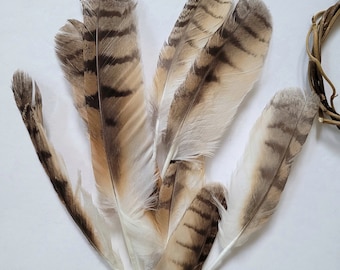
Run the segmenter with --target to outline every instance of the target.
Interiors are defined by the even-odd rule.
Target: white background
[[[89,169],[88,151],[77,135],[82,126],[71,121],[75,115],[67,84],[64,79],[54,53],[54,35],[69,17],[81,19],[80,3],[76,0],[11,0],[3,3],[0,12],[0,47],[0,93],[1,97],[0,110],[0,167],[0,269],[20,270],[39,269],[76,269],[91,270],[109,269],[96,254],[70,218],[58,199],[37,158],[14,101],[10,87],[12,74],[18,68],[26,71],[38,82],[43,95],[45,117],[50,136],[59,152],[63,154],[72,178],[76,180],[79,169],[85,174]],[[295,164],[278,208],[268,225],[255,239],[232,254],[223,269],[238,270],[284,270],[289,269],[336,270],[340,268],[340,131],[330,126],[321,126],[316,120],[307,142]],[[272,13],[274,30],[267,61],[262,76],[253,93],[247,97],[230,131],[226,135],[220,150],[212,161],[207,178],[219,181],[227,181],[241,154],[248,137],[249,130],[267,102],[276,91],[291,86],[309,90],[306,80],[307,59],[305,52],[305,37],[313,14],[334,4],[335,0],[288,0],[284,1],[264,0]],[[160,49],[186,0],[139,0],[138,11],[141,44],[144,60],[146,80],[150,83]],[[339,55],[340,33],[334,32],[323,49],[323,64],[332,80],[340,88],[339,69]]]

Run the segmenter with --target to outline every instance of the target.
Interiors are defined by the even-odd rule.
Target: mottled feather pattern
[[[209,183],[206,178],[206,159],[214,155],[221,139],[233,120],[240,105],[260,76],[269,47],[272,31],[271,15],[261,0],[240,0],[235,3],[228,0],[188,0],[161,51],[150,92],[144,82],[141,55],[138,44],[138,29],[135,16],[136,0],[82,0],[83,21],[69,20],[56,35],[56,52],[67,80],[71,85],[74,103],[87,129],[91,150],[92,166],[97,193],[90,193],[82,187],[80,179],[77,188],[73,191],[63,162],[48,139],[43,123],[42,100],[39,89],[29,76],[20,71],[14,74],[12,86],[14,97],[40,161],[61,201],[94,248],[105,258],[112,269],[217,269],[224,261],[231,248],[242,244],[256,231],[262,228],[274,211],[287,180],[292,163],[304,144],[312,124],[318,103],[316,96],[304,96],[299,89],[287,89],[276,94],[254,126],[246,152],[228,187],[218,183]],[[122,239],[124,246],[116,247],[112,238],[118,234]],[[213,247],[217,246],[222,250],[216,257],[209,256]]]
[[[274,212],[288,178],[292,163],[300,151],[307,138],[317,111],[319,101],[316,95],[307,94],[305,97],[301,89],[285,89],[277,93],[265,109],[251,131],[249,142],[239,166],[232,177],[228,191],[227,201],[228,211],[221,209],[222,219],[219,225],[219,239],[224,249],[213,263],[208,265],[206,269],[217,269],[234,246],[239,246],[245,243],[252,234],[264,226]]]

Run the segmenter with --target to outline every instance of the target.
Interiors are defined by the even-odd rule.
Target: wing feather
[[[307,138],[317,111],[319,101],[316,95],[304,96],[300,89],[286,89],[276,94],[266,108],[252,129],[248,145],[241,161],[240,166],[232,177],[227,200],[228,210],[221,210],[222,218],[219,228],[219,238],[224,249],[212,265],[208,265],[206,269],[217,269],[229,252],[232,247],[241,245],[256,231],[262,228],[274,212],[289,175],[292,164],[300,151]]]

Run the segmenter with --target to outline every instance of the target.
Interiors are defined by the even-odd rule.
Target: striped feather
[[[280,92],[275,95],[258,120],[252,130],[247,148],[236,172],[232,177],[227,199],[228,211],[221,209],[222,219],[219,228],[219,238],[224,249],[216,260],[205,268],[210,270],[218,268],[233,247],[241,245],[256,231],[262,228],[274,211],[277,205],[288,178],[292,164],[306,140],[318,108],[318,99],[316,95],[304,96],[300,89],[288,89]]]
[[[205,45],[208,39],[219,27],[228,13],[232,3],[231,1],[209,0],[188,0],[184,7],[169,36],[168,41],[164,44],[160,54],[156,72],[154,79],[153,91],[151,93],[151,115],[153,125],[166,123],[167,116],[173,95],[175,90],[184,80],[186,75],[197,55]],[[162,127],[156,128],[161,131]]]
[[[246,94],[250,91],[260,75],[268,48],[272,30],[270,14],[264,4],[259,0],[254,1],[240,0],[231,15],[210,39],[193,64],[185,80],[176,91],[170,110],[166,128],[162,133],[162,143],[158,150],[157,158],[160,162],[160,171],[164,174],[170,160],[192,160],[201,155],[206,156],[211,156],[217,147],[221,137],[233,118],[239,105]]]
[[[113,192],[113,188],[106,155],[102,133],[103,133],[99,108],[99,102],[97,82],[96,53],[96,23],[95,12],[97,7],[95,7],[97,1],[83,1],[83,13],[85,29],[82,36],[83,42],[84,81],[84,93],[87,116],[87,122],[90,141],[91,146],[92,162],[96,184],[102,198],[100,202],[105,201],[112,201],[115,196]],[[111,210],[106,209],[107,203],[101,203],[100,207],[106,212],[113,212]]]
[[[160,270],[201,269],[202,264],[210,250],[212,243],[215,238],[216,229],[219,218],[218,208],[216,206],[216,201],[217,201],[224,205],[224,187],[219,184],[211,184],[202,188],[196,195],[187,209],[170,238],[163,254],[155,269]]]
[[[112,205],[117,212],[133,269],[143,269],[152,263],[152,257],[157,250],[157,236],[154,232],[153,218],[146,211],[152,207],[153,199],[149,197],[153,191],[155,183],[154,178],[154,164],[152,160],[152,134],[148,133],[144,100],[142,70],[137,40],[136,23],[134,13],[135,1],[123,1],[101,0],[96,2],[93,7],[91,1],[86,8],[89,21],[95,21],[95,30],[89,29],[84,38],[91,37],[95,32],[95,58],[87,60],[96,65],[97,88],[103,139],[114,195]]]
[[[194,163],[183,161],[173,161],[168,168],[160,188],[158,205],[156,213],[156,220],[164,242],[166,244],[173,231],[197,192],[202,188],[204,181],[203,182],[204,176],[203,163]]]
[[[82,118],[87,123],[87,115],[85,107],[84,84],[84,71],[83,48],[83,40],[82,36],[84,29],[83,23],[76,20],[70,20],[60,29],[55,38],[56,46],[56,53],[58,57],[64,72],[66,78],[72,86],[73,94],[73,98],[75,102],[76,107]]]
[[[232,2],[230,1],[208,0],[188,0],[173,29],[168,39],[161,51],[157,68],[154,80],[154,87],[151,93],[151,117],[156,133],[156,144],[160,143],[162,134],[166,126],[170,107],[176,89],[184,82],[187,73],[201,50],[206,44],[208,40],[221,25],[228,15]]]
[[[101,255],[107,259],[109,263],[113,268],[117,268],[121,263],[118,255],[113,251],[111,246],[106,244],[107,239],[98,228],[93,225],[99,221],[91,219],[94,217],[85,212],[89,209],[84,209],[81,205],[76,194],[73,193],[69,179],[63,162],[56,153],[52,145],[48,140],[43,124],[42,111],[42,101],[40,91],[37,85],[33,83],[31,78],[27,75],[18,71],[13,76],[12,88],[16,103],[36,151],[39,159],[54,188],[60,199],[75,222],[79,227],[87,238],[90,243]]]

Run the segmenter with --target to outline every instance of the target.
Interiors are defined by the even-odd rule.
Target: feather
[[[96,19],[96,5],[95,1],[83,1],[84,30],[82,34],[82,41],[84,69],[84,86],[82,95],[84,96],[87,119],[88,132],[90,140],[92,160],[92,165],[97,186],[97,188],[100,194],[100,206],[103,212],[108,213],[113,212],[112,207],[108,210],[106,206],[111,204],[111,206],[115,196],[113,189],[103,138],[102,134],[103,134],[99,104],[96,63]],[[103,203],[104,201],[109,203]]]
[[[159,200],[156,213],[156,220],[165,246],[173,231],[197,192],[202,188],[204,175],[203,164],[202,162],[196,163],[181,161],[173,161],[168,168],[159,191]]]
[[[47,140],[46,132],[43,125],[42,110],[42,101],[40,91],[37,85],[33,83],[31,78],[22,72],[17,71],[13,76],[12,88],[17,106],[30,136],[38,157],[46,172],[57,194],[71,216],[87,238],[90,243],[103,257],[107,258],[108,262],[115,268],[119,263],[118,255],[109,247],[105,244],[105,240],[100,236],[101,232],[96,230],[92,222],[92,217],[84,209],[81,205],[77,197],[73,192],[71,186],[63,161],[57,155],[51,143]]]
[[[241,245],[256,231],[262,228],[274,211],[278,203],[288,177],[292,163],[301,149],[308,135],[318,108],[318,99],[316,95],[304,96],[300,89],[288,89],[280,92],[275,95],[258,120],[252,130],[249,141],[239,167],[232,177],[227,200],[228,210],[221,209],[222,217],[219,227],[219,238],[224,249],[214,263],[204,269],[216,269],[222,262],[232,247]]]
[[[83,120],[87,123],[87,114],[85,106],[84,83],[84,71],[83,48],[83,40],[82,36],[85,29],[83,23],[79,21],[75,20],[70,20],[60,29],[55,38],[56,46],[56,53],[59,60],[63,69],[65,76],[72,86],[73,94],[73,98],[77,109]]]
[[[212,184],[204,187],[198,192],[185,212],[179,223],[170,238],[167,246],[162,256],[155,269],[157,270],[196,269],[200,269],[200,268],[211,248],[211,243],[210,241],[215,239],[216,229],[219,218],[218,208],[216,206],[216,201],[220,202],[222,205],[225,197],[224,187],[219,184]]]
[[[254,1],[240,0],[232,13],[209,40],[191,67],[185,80],[176,91],[169,113],[166,129],[162,131],[162,142],[158,147],[157,160],[159,160],[161,174],[163,176],[171,160],[192,160],[199,156],[211,156],[216,148],[225,130],[233,118],[239,105],[246,94],[250,91],[257,80],[261,71],[268,48],[272,30],[270,14],[264,4],[260,1]],[[220,116],[223,111],[223,117]]]
[[[167,180],[170,169],[169,164],[178,161],[186,161],[194,163],[191,167],[199,166],[200,173],[188,170],[183,174],[175,179],[185,182],[187,187],[196,187],[191,192],[190,189],[182,190],[181,196],[177,196],[177,192],[162,198],[164,194],[171,194],[174,188],[175,182],[171,186],[161,187],[160,202],[167,202],[168,209],[160,208],[161,213],[159,218],[163,232],[168,229],[168,238],[195,194],[204,185],[204,160],[202,156],[212,155],[226,129],[231,122],[239,105],[247,93],[253,86],[261,71],[268,48],[272,30],[269,13],[265,6],[259,1],[240,1],[218,30],[211,36],[193,64],[184,82],[177,90],[171,105],[166,129],[162,137],[163,142],[157,146],[157,159],[162,161],[162,156],[166,156],[160,166],[161,170],[161,177],[165,179],[165,184],[169,185]],[[171,168],[176,165],[170,164]],[[163,190],[168,190],[163,194]]]
[[[154,80],[154,85],[150,101],[152,127],[155,131],[154,149],[155,153],[164,124],[166,124],[171,102],[176,89],[184,80],[187,73],[195,59],[208,40],[221,25],[228,14],[233,1],[228,1],[188,0],[173,29],[167,41],[162,48]],[[179,164],[171,166],[176,169],[168,169],[170,175],[162,175],[163,178],[167,179],[160,189],[159,198],[160,203],[156,214],[156,218],[160,229],[164,239],[167,239],[170,235],[169,227],[170,213],[175,211],[177,217],[173,223],[175,224],[181,216],[197,191],[201,188],[203,183],[202,178],[202,168],[194,169],[191,172],[187,169],[182,170],[184,162]],[[185,199],[186,204],[179,204],[184,208],[174,207],[179,192],[172,192],[178,190],[177,185],[181,185],[182,189],[181,194],[192,194]],[[181,179],[181,184],[174,181],[169,185],[169,178],[174,177],[174,179]],[[193,165],[193,167],[201,167],[201,165]],[[196,179],[190,183],[189,179]],[[186,162],[186,167],[191,166]],[[173,173],[174,170],[178,173]]]
[[[228,14],[232,1],[204,0],[188,0],[183,9],[170,34],[167,42],[163,45],[160,54],[156,72],[154,78],[153,90],[151,92],[150,102],[151,104],[149,108],[153,125],[157,133],[155,138],[157,138],[163,127],[155,127],[157,125],[162,125],[166,124],[166,120],[174,92],[184,80],[187,73],[199,52],[205,45],[208,39],[220,26]]]
[[[154,232],[153,218],[147,212],[153,205],[152,193],[155,185],[154,166],[152,159],[152,134],[148,133],[144,100],[142,71],[137,43],[136,23],[133,11],[135,7],[134,1],[115,1],[102,0],[94,2],[88,1],[84,8],[89,20],[95,21],[95,29],[87,28],[86,37],[95,34],[95,58],[87,61],[94,61],[99,105],[103,140],[114,194],[112,204],[118,215],[127,249],[133,269],[144,269],[152,261],[150,257],[157,251],[157,236]]]

